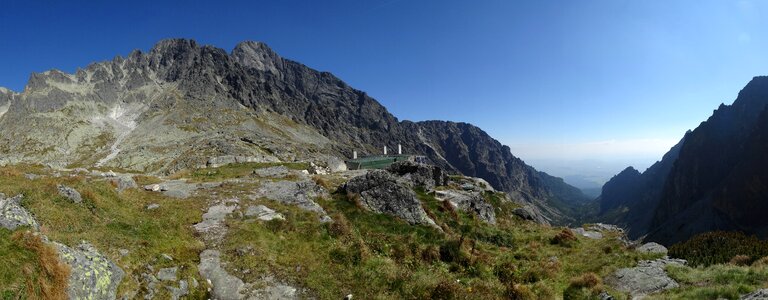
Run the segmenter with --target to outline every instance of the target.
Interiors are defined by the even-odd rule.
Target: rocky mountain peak
[[[246,41],[238,44],[232,51],[231,56],[239,63],[247,67],[254,68],[261,71],[268,71],[274,74],[279,74],[279,69],[283,68],[283,61],[281,57],[269,47],[265,43],[252,41]]]

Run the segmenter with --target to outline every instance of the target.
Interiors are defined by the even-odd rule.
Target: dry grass
[[[35,276],[35,271],[33,266],[29,265],[25,265],[22,270],[26,278],[26,294],[31,299],[67,299],[67,286],[70,270],[68,266],[60,261],[56,249],[42,241],[39,235],[28,231],[18,231],[12,235],[12,239],[37,254],[37,263],[40,273]]]
[[[749,266],[751,262],[751,257],[750,257],[746,255],[735,255],[729,262],[729,264],[737,266]]]

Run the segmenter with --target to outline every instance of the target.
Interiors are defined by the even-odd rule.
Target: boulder
[[[57,187],[60,195],[68,199],[74,203],[80,203],[82,202],[82,198],[79,192],[76,190],[72,188],[65,185],[58,185]]]
[[[444,191],[437,191],[435,192],[437,200],[448,201],[454,207],[473,214],[477,216],[480,219],[490,224],[496,224],[496,219],[493,206],[486,202],[484,198],[480,193],[474,192],[447,190]]]
[[[19,227],[24,226],[32,227],[35,231],[39,230],[39,225],[32,215],[19,204],[24,195],[19,195],[5,200],[5,195],[0,193],[0,227],[2,227],[10,230],[14,230]]]
[[[668,251],[666,247],[657,243],[653,242],[649,242],[649,243],[644,244],[637,248],[635,249],[639,252],[646,253],[655,253],[662,254],[666,255]]]
[[[417,163],[409,161],[400,161],[388,166],[387,171],[396,174],[416,186],[420,186],[428,190],[432,189],[436,186],[443,186],[447,184],[448,180],[447,174],[441,169],[435,166]]]
[[[760,289],[758,290],[753,292],[745,295],[743,295],[738,299],[743,300],[768,300],[768,289]]]
[[[650,261],[640,261],[637,267],[620,269],[606,279],[606,283],[618,290],[629,293],[633,297],[639,297],[669,289],[676,288],[680,285],[674,280],[668,276],[664,269],[666,265],[675,264],[684,266],[687,262],[684,260],[663,258]]]
[[[395,216],[400,218],[411,224],[424,224],[436,226],[435,222],[425,212],[415,194],[407,184],[398,180],[399,179],[387,171],[379,170],[373,170],[363,175],[355,177],[348,181],[344,186],[344,190],[353,197],[357,197],[361,206],[368,210],[378,213],[383,213]]]
[[[326,161],[328,170],[332,173],[347,171],[347,166],[345,162],[341,159],[337,157],[333,156],[330,156]]]
[[[58,249],[60,260],[70,266],[71,271],[68,283],[68,295],[70,299],[115,299],[116,295],[117,289],[125,274],[123,270],[116,265],[105,256],[101,254],[89,243],[83,242],[75,248],[71,248],[65,245],[54,242],[54,246]]]
[[[129,175],[124,175],[126,176],[120,176],[115,179],[112,181],[116,184],[118,191],[122,191],[131,188],[137,188],[138,186],[133,177]]]
[[[269,221],[275,219],[286,220],[282,214],[278,213],[271,209],[263,205],[258,205],[256,206],[250,206],[246,209],[245,216],[248,217],[254,217],[260,220],[265,221]]]

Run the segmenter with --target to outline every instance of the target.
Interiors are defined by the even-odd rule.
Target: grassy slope
[[[323,225],[314,214],[269,200],[243,198],[258,186],[258,182],[247,181],[230,183],[212,191],[218,197],[240,197],[242,209],[252,204],[264,204],[283,214],[287,220],[264,222],[231,217],[226,220],[230,231],[221,245],[229,272],[249,282],[258,282],[266,273],[286,283],[305,288],[307,295],[323,299],[337,299],[352,293],[356,299],[503,299],[513,297],[536,299],[560,299],[570,285],[569,295],[591,296],[604,288],[598,281],[618,268],[633,266],[638,260],[652,258],[624,248],[620,242],[612,237],[601,240],[582,239],[554,245],[551,240],[563,230],[522,221],[508,214],[515,206],[494,194],[486,194],[486,199],[496,207],[498,225],[490,226],[465,213],[451,209],[423,191],[417,191],[423,206],[441,227],[442,231],[427,226],[413,226],[390,216],[374,214],[361,210],[354,200],[341,193],[318,201],[337,223]],[[50,238],[73,246],[83,238],[94,244],[128,273],[119,291],[135,290],[139,285],[132,277],[140,277],[148,263],[155,267],[180,266],[180,278],[194,278],[203,283],[197,272],[198,254],[204,246],[193,233],[191,225],[199,221],[212,195],[202,195],[183,200],[167,198],[158,193],[133,190],[117,193],[109,182],[79,177],[48,177],[28,181],[22,174],[50,172],[34,166],[0,167],[0,191],[10,196],[21,193],[26,196],[22,204],[34,214]],[[730,298],[766,285],[768,273],[765,268],[715,265],[707,268],[671,267],[670,275],[681,282],[683,288],[661,294],[656,298]],[[14,233],[0,230],[0,255],[6,263],[0,265],[0,294],[4,299],[27,298],[25,286],[45,275],[38,253],[12,237]],[[249,177],[253,169],[272,165],[243,164],[190,172],[183,175],[196,181],[207,181]],[[84,202],[78,206],[57,195],[56,185],[61,183],[75,187],[83,194]],[[336,186],[342,181],[334,176],[314,177],[321,184]],[[193,300],[205,298],[205,284],[188,297]],[[30,269],[30,276],[14,276],[21,266]],[[138,177],[140,183],[158,182],[154,177]],[[151,203],[160,203],[160,209],[148,211],[144,208]],[[618,299],[625,299],[626,295],[608,290]],[[131,251],[124,257],[119,256],[119,248]],[[174,257],[173,262],[162,259],[162,253]],[[570,293],[579,288],[581,293]],[[598,282],[589,282],[595,276]]]

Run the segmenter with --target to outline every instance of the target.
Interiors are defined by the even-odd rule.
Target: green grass
[[[118,193],[110,182],[86,179],[82,177],[67,177],[55,178],[50,176],[32,181],[25,179],[22,173],[32,171],[39,173],[46,173],[38,167],[29,167],[22,169],[15,167],[0,168],[0,191],[10,196],[23,193],[22,205],[34,214],[41,227],[41,231],[51,239],[72,246],[77,245],[82,239],[93,243],[101,253],[111,258],[127,273],[119,291],[133,290],[138,288],[138,283],[132,278],[138,278],[145,269],[145,265],[149,263],[156,267],[164,267],[172,265],[180,267],[180,278],[194,278],[202,282],[197,273],[198,254],[205,247],[193,234],[191,226],[201,220],[202,210],[206,204],[202,199],[189,199],[181,200],[165,197],[160,194],[133,189]],[[56,184],[65,184],[74,188],[80,192],[83,198],[83,203],[75,204],[58,195]],[[159,209],[148,211],[144,208],[151,203],[161,204]],[[175,258],[173,262],[158,259],[163,254],[168,254]],[[124,257],[120,256],[118,249],[129,249],[129,254]],[[0,274],[6,270],[7,265],[0,265]],[[8,241],[2,237],[4,243]]]
[[[395,217],[366,211],[353,199],[340,192],[317,201],[336,222],[331,224],[321,224],[316,214],[266,199],[251,199],[245,196],[259,186],[258,180],[225,183],[220,187],[183,200],[164,197],[161,193],[132,189],[118,193],[110,182],[78,176],[46,177],[31,181],[24,178],[24,173],[48,174],[52,171],[39,166],[0,167],[0,191],[9,196],[24,194],[22,205],[33,213],[50,239],[72,245],[87,239],[127,272],[118,294],[131,290],[143,291],[137,281],[150,263],[156,269],[178,265],[181,279],[195,279],[202,284],[188,298],[206,298],[206,286],[198,274],[199,254],[205,247],[190,227],[200,220],[211,199],[239,197],[241,213],[250,205],[263,204],[283,214],[287,220],[265,222],[240,218],[238,212],[227,218],[228,233],[220,244],[227,271],[247,282],[259,282],[266,275],[306,291],[306,296],[321,299],[338,299],[352,293],[356,299],[507,299],[514,296],[520,299],[560,299],[566,296],[587,300],[598,291],[606,290],[617,299],[626,299],[627,295],[610,289],[594,278],[603,278],[619,268],[635,266],[638,260],[653,259],[660,255],[642,254],[626,248],[615,233],[605,233],[605,239],[596,240],[580,237],[566,244],[551,242],[564,228],[544,226],[521,220],[510,213],[517,205],[505,200],[502,194],[484,193],[485,199],[495,207],[497,225],[489,225],[470,214],[454,208],[422,190],[414,190],[424,209],[440,228],[411,225]],[[654,295],[659,299],[734,299],[739,295],[768,285],[768,270],[764,262],[758,266],[746,267],[715,265],[705,268],[669,267],[670,275],[681,283],[681,288]],[[35,282],[41,273],[39,254],[11,237],[14,233],[0,230],[0,255],[6,264],[0,265],[0,298],[5,299],[26,298],[27,282]],[[214,181],[232,178],[247,178],[254,169],[282,165],[295,169],[304,169],[306,164],[267,164],[250,163],[190,171],[184,175],[196,181]],[[83,195],[83,203],[75,205],[57,194],[56,184],[65,184],[78,190]],[[332,189],[343,181],[335,175],[313,176],[315,181]],[[140,184],[157,183],[159,177],[135,176]],[[18,270],[25,267],[34,271],[27,276],[18,276]],[[149,211],[144,208],[151,203],[159,203],[160,209]],[[130,254],[121,258],[118,249],[128,249]],[[168,298],[167,290],[162,290],[158,298]],[[172,255],[173,261],[162,259],[162,254]]]
[[[680,283],[681,287],[677,289],[669,290],[657,295],[652,299],[739,299],[740,294],[745,294],[760,288],[768,287],[768,268],[763,266],[759,267],[754,267],[738,266],[718,264],[707,267],[694,267],[670,265],[666,269],[670,277],[674,279]]]
[[[247,177],[256,169],[278,166],[284,166],[292,170],[305,170],[309,167],[308,163],[298,162],[284,163],[245,163],[231,164],[215,168],[203,168],[175,174],[175,177],[183,177],[188,178],[192,181],[197,182],[202,182],[219,181],[227,179]]]

